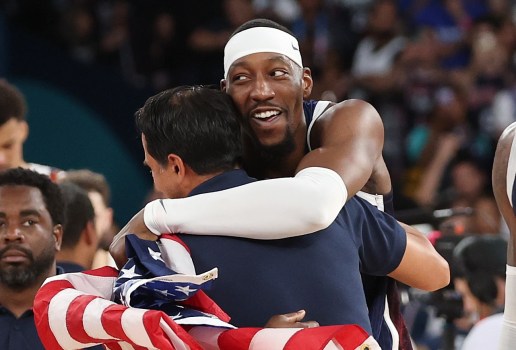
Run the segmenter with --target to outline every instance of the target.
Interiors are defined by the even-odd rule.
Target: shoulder
[[[350,124],[348,123],[358,124],[365,127],[372,126],[383,125],[379,114],[375,108],[371,104],[366,101],[358,99],[348,99],[329,106],[321,117],[320,120],[324,122],[337,123],[343,123]]]

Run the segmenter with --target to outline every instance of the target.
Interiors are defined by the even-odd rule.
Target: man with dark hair
[[[501,326],[501,335],[498,349],[503,350],[513,349],[516,339],[516,140],[516,122],[507,126],[499,139],[495,154],[492,173],[492,178],[493,190],[498,207],[510,231],[507,253],[506,279],[505,294],[505,305],[503,318]]]
[[[56,274],[55,254],[60,250],[62,235],[62,226],[64,218],[64,204],[59,187],[46,176],[33,171],[20,168],[13,168],[0,173],[0,330],[0,348],[12,350],[25,349],[43,349],[35,327],[32,309],[35,295],[45,279]]]
[[[258,239],[287,238],[313,232],[329,226],[348,199],[357,194],[392,214],[393,210],[390,176],[382,156],[384,136],[382,120],[376,110],[367,102],[359,100],[348,100],[338,103],[308,100],[313,84],[310,69],[303,66],[298,42],[287,29],[270,20],[256,19],[244,24],[236,30],[226,45],[224,60],[224,77],[220,87],[231,96],[240,114],[243,129],[244,167],[251,175],[260,178],[288,177],[235,188],[209,197],[202,196],[187,201],[178,199],[151,202],[127,227],[132,231],[146,229],[140,224],[144,215],[146,227],[156,234],[163,232],[186,232],[190,234],[217,234]],[[385,292],[394,288],[394,282],[386,278],[367,278],[366,283],[372,320],[384,315],[386,293],[395,298],[397,294]],[[385,339],[384,348],[397,348],[397,335],[387,329],[388,322],[373,322],[374,334]],[[410,349],[410,340],[406,334],[402,337],[403,349]],[[399,306],[395,304],[390,307],[399,312]],[[403,325],[398,324],[399,330],[404,330]],[[222,207],[216,203],[227,203]]]
[[[92,204],[86,192],[78,186],[72,183],[65,182],[59,185],[63,195],[66,207],[66,217],[63,229],[63,235],[61,251],[57,253],[57,264],[66,272],[77,272],[92,268],[93,259],[98,245],[98,238],[95,226],[95,216]]]
[[[9,84],[6,80],[0,78],[0,170],[19,167],[30,169],[49,176],[54,181],[61,177],[63,173],[61,170],[44,165],[25,162],[23,154],[23,145],[27,138],[29,133],[29,127],[26,118],[27,107],[25,99],[21,92],[13,85]]]
[[[109,185],[104,175],[92,171],[88,169],[80,169],[76,170],[67,170],[65,175],[62,181],[74,183],[86,191],[94,208],[95,218],[95,228],[99,237],[99,246],[93,261],[93,268],[101,267],[107,265],[114,266],[114,262],[109,254],[108,250],[116,231],[114,227],[114,214],[113,209],[110,205],[110,200],[111,193]]]

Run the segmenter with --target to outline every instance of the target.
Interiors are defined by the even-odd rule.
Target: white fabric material
[[[510,152],[509,157],[507,169],[506,183],[507,195],[512,207],[514,207],[514,203],[512,203],[512,196],[514,180],[516,175],[516,132],[514,132],[513,142],[512,143]],[[516,128],[516,122],[511,126],[511,130]]]
[[[278,239],[297,236],[318,231],[330,225],[344,205],[347,198],[347,190],[341,177],[334,171],[326,168],[312,167],[301,170],[294,178],[281,178],[259,181],[227,190],[179,199],[162,199],[153,201],[146,205],[144,212],[145,225],[153,232],[158,235],[165,232],[210,235],[219,235],[259,239]]]
[[[514,349],[514,345],[516,344],[516,273],[516,267],[507,265],[506,275],[505,300],[505,306],[501,328],[501,334],[499,337],[500,340],[498,350],[505,350]]]
[[[464,340],[461,350],[479,350],[496,349],[499,344],[500,331],[503,317],[502,314],[495,314],[479,321],[470,331]],[[514,342],[512,347],[505,349],[514,349]]]
[[[311,131],[313,127],[313,126],[317,120],[322,114],[326,109],[331,102],[329,101],[318,101],[314,110],[313,114],[312,119],[308,127],[307,134],[307,142],[308,148],[311,152],[312,148],[310,140]]]
[[[248,55],[261,52],[270,52],[282,54],[289,58],[299,66],[303,68],[302,60],[297,39],[291,35],[281,30],[268,27],[254,27],[235,34],[227,43],[224,50],[224,77],[227,78],[230,66],[237,60]]]

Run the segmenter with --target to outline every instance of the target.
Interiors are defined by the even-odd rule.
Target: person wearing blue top
[[[433,290],[445,286],[449,280],[449,270],[446,262],[422,235],[409,227],[400,225],[396,220],[361,198],[352,198],[339,212],[336,218],[328,228],[310,235],[273,240],[255,240],[233,237],[180,235],[189,247],[197,269],[219,267],[220,277],[208,293],[231,317],[234,324],[240,326],[258,326],[265,323],[270,315],[305,309],[308,317],[323,325],[356,323],[372,334],[360,272],[378,275],[389,275],[420,288]],[[231,188],[258,183],[239,168],[242,156],[239,124],[230,98],[222,92],[202,87],[181,87],[152,96],[136,114],[136,124],[140,131],[145,157],[144,164],[150,167],[156,189],[169,198],[194,198],[202,193],[209,196]],[[136,233],[145,238],[156,239],[156,234],[122,230],[115,239],[113,246],[121,248],[125,233]],[[288,217],[297,215],[291,208],[286,208],[282,214]],[[125,261],[123,255],[114,256],[120,267]],[[434,278],[428,279],[424,272],[431,272]],[[230,211],[227,215],[238,221]],[[271,224],[264,220],[261,225]],[[228,204],[221,201],[220,206]]]

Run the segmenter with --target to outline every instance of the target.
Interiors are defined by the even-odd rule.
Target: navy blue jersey
[[[291,312],[303,309],[307,311],[307,319],[318,321],[322,325],[357,323],[371,333],[366,301],[363,290],[360,270],[377,275],[389,273],[399,265],[406,246],[406,233],[393,218],[381,212],[365,201],[353,198],[344,207],[332,225],[322,231],[299,237],[275,240],[255,240],[240,238],[185,235],[180,236],[189,247],[197,272],[202,272],[215,267],[219,267],[219,277],[207,292],[231,317],[231,322],[238,326],[263,326],[272,315]],[[215,177],[198,186],[191,195],[221,190],[245,184],[253,180],[240,170],[234,170]]]
[[[395,281],[385,276],[375,276],[363,274],[363,285],[369,312],[369,316],[373,332],[372,334],[379,343],[384,349],[388,349],[392,348],[392,336],[384,316],[386,297],[389,293],[397,293]],[[311,150],[310,143],[310,135],[311,127],[315,121],[331,104],[326,101],[309,100],[304,102],[303,106],[305,119],[308,126],[307,144],[305,148],[307,153]],[[392,215],[394,211],[393,202],[393,191],[383,196],[383,205],[382,209],[386,212]],[[399,309],[394,311],[396,318],[399,318]],[[396,327],[404,328],[406,326],[397,324]],[[403,332],[403,329],[397,329],[398,332]],[[396,294],[395,299],[399,299]],[[399,306],[399,301],[395,303]],[[390,295],[391,299],[394,296]],[[391,306],[396,308],[396,305]],[[397,322],[403,322],[403,320]]]

